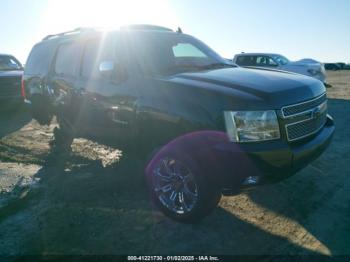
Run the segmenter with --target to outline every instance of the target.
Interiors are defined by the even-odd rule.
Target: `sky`
[[[225,58],[231,58],[236,54],[242,52],[270,52],[283,54],[292,60],[311,58],[324,62],[350,62],[350,0],[215,0],[149,0],[145,1],[127,0],[121,1],[115,0],[0,0],[0,53],[10,53],[17,57],[21,62],[25,63],[32,46],[48,34],[58,33],[80,27],[100,27],[110,29],[117,29],[120,25],[131,24],[152,24],[164,26],[175,29],[180,26],[183,32],[195,36],[207,44]]]

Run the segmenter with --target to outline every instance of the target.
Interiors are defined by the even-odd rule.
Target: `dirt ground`
[[[335,120],[336,131],[332,144],[321,157],[299,173],[287,180],[274,185],[259,187],[253,191],[230,197],[223,197],[218,208],[198,225],[178,224],[166,218],[151,205],[142,175],[142,161],[136,157],[83,139],[74,141],[74,152],[64,163],[50,162],[49,142],[52,138],[52,127],[41,127],[23,110],[1,113],[0,118],[0,255],[47,254],[226,254],[324,254],[329,255],[350,254],[350,71],[328,72],[328,82],[334,86],[328,89],[329,110]]]

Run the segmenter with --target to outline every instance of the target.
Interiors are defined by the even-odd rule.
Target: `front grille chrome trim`
[[[306,113],[312,111],[312,109],[310,109],[294,114],[288,115],[286,116],[284,112],[285,110],[286,109],[295,107],[301,105],[309,103],[312,103],[314,101],[322,98],[325,97],[325,101],[327,100],[325,96],[326,96],[326,93],[324,93],[319,96],[310,100],[309,100],[302,102],[290,105],[284,106],[281,109],[282,116],[285,120],[286,119],[298,116]],[[320,104],[322,104],[321,102]]]
[[[292,139],[289,138],[289,134],[287,128],[288,130],[288,126],[290,126],[301,123],[306,121],[310,121],[312,119],[307,119],[300,121],[289,124],[288,123],[285,127],[287,138],[289,142],[293,142],[299,140],[300,140],[307,137],[312,135],[320,131],[324,126],[327,120],[326,120],[324,124],[320,126],[317,130],[314,130],[314,131],[303,136],[302,136]],[[327,118],[327,115],[326,116]]]
[[[323,94],[313,99],[299,103],[282,107],[281,110],[281,116],[284,123],[284,127],[286,136],[288,142],[292,142],[303,139],[312,135],[320,131],[324,126],[327,120],[327,102],[326,93]],[[314,118],[314,110],[318,108],[322,111],[316,116]],[[285,115],[285,109],[290,109],[288,113],[290,114]],[[300,119],[304,117],[303,116],[308,118]]]

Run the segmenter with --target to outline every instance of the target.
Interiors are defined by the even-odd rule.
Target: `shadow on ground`
[[[350,127],[350,100],[336,99],[328,99],[329,112],[334,118],[336,126],[336,131],[332,143],[325,153],[308,167],[293,177],[279,184],[268,187],[262,187],[249,193],[249,198],[257,205],[266,210],[272,211],[282,217],[296,222],[305,229],[306,234],[300,238],[299,244],[309,248],[324,253],[335,254],[350,254],[350,167],[349,163],[350,159],[350,145],[349,141]],[[301,252],[293,247],[288,247],[288,252],[295,254]],[[277,223],[275,226],[283,227]],[[283,222],[283,219],[275,221]]]
[[[41,178],[41,185],[40,189],[29,194],[19,202],[2,210],[0,214],[0,222],[6,222],[11,217],[16,222],[16,207],[21,209],[26,207],[31,215],[25,216],[23,222],[17,223],[17,230],[10,241],[23,239],[21,253],[28,254],[159,254],[205,254],[270,254],[266,247],[266,243],[273,246],[281,246],[292,245],[297,251],[302,252],[303,248],[289,243],[285,238],[274,235],[240,219],[230,212],[220,207],[210,216],[197,225],[185,225],[176,223],[166,218],[151,205],[140,171],[138,160],[133,157],[120,163],[114,168],[104,168],[97,162],[84,160],[83,164],[79,163],[82,159],[71,158],[70,163],[59,168],[55,166],[45,166],[35,175]],[[2,252],[6,251],[1,247]]]
[[[31,117],[29,113],[25,112],[25,111],[22,107],[15,110],[15,111],[7,109],[8,110],[1,110],[0,113],[0,127],[1,125],[0,132],[0,138],[4,137],[5,136],[18,130],[31,121]]]

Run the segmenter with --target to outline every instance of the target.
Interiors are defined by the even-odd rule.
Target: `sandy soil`
[[[335,120],[337,129],[333,142],[326,152],[308,167],[286,181],[273,185],[260,187],[253,191],[230,197],[223,197],[218,208],[198,225],[182,225],[169,220],[154,208],[149,201],[142,174],[142,161],[138,158],[84,139],[75,140],[73,154],[63,163],[49,163],[49,142],[52,138],[52,127],[41,127],[22,110],[17,112],[5,112],[0,115],[0,255],[19,254],[197,254],[323,254],[329,255],[350,254],[350,139],[350,71],[329,72],[328,81],[334,86],[328,89],[329,109]]]

